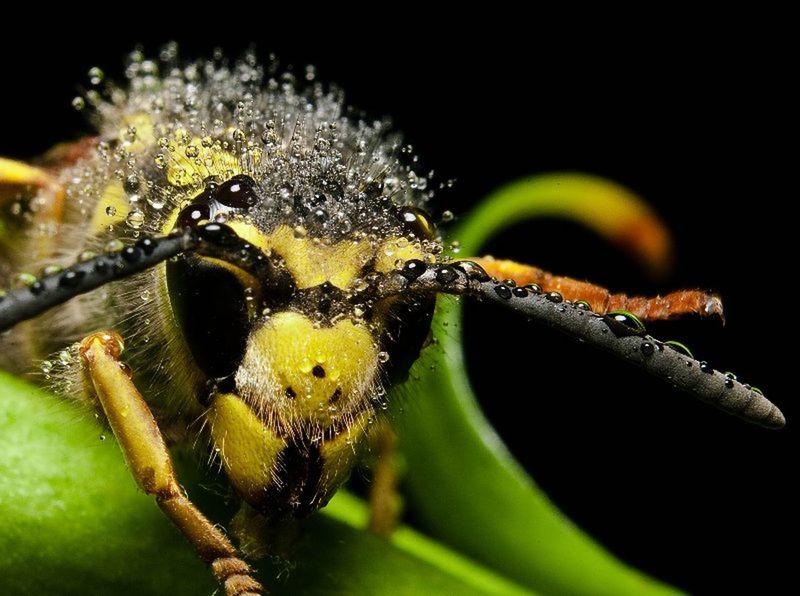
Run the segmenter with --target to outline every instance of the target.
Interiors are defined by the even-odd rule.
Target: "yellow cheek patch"
[[[366,326],[354,324],[351,320],[340,320],[331,327],[318,328],[305,316],[292,312],[282,312],[275,315],[260,329],[251,336],[241,368],[252,378],[269,375],[276,393],[272,398],[290,418],[311,420],[328,427],[337,413],[355,400],[362,399],[373,381],[378,360],[373,338]]]
[[[105,188],[101,197],[95,208],[90,225],[89,229],[92,235],[98,235],[106,231],[107,227],[124,221],[130,210],[130,206],[128,202],[126,193],[121,182],[117,181],[111,183]]]
[[[273,472],[276,466],[280,452],[286,447],[286,442],[271,432],[241,399],[231,394],[222,394],[215,397],[208,416],[214,445],[219,451],[228,477],[238,492],[248,503],[259,504],[265,490],[273,482]]]
[[[234,221],[228,224],[244,239],[265,252],[270,250],[284,259],[286,267],[292,275],[298,288],[302,289],[316,286],[326,282],[345,290],[358,277],[364,267],[374,256],[374,247],[370,242],[346,240],[332,245],[328,245],[304,236],[299,237],[289,226],[282,225],[270,234],[265,234],[246,222]]]

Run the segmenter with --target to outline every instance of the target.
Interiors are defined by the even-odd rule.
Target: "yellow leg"
[[[397,488],[398,478],[396,459],[396,446],[397,438],[394,432],[388,424],[382,423],[380,427],[375,428],[370,435],[370,440],[375,458],[372,468],[373,474],[369,495],[369,530],[374,533],[386,537],[390,536],[397,524],[400,511],[400,500]]]
[[[83,340],[80,351],[86,377],[91,383],[94,392],[122,449],[126,461],[137,483],[146,493],[155,497],[158,505],[195,548],[201,558],[209,565],[220,584],[224,586],[227,596],[237,596],[262,594],[262,586],[252,577],[250,567],[237,556],[236,550],[226,536],[209,521],[187,498],[177,481],[169,452],[151,411],[131,380],[129,370],[120,360],[123,347],[121,337],[112,331],[95,333]]]

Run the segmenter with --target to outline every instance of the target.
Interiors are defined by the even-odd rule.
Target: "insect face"
[[[103,410],[138,484],[188,538],[230,596],[261,591],[230,541],[189,501],[176,478],[164,437],[200,435],[239,497],[271,522],[307,515],[325,504],[351,471],[381,406],[384,387],[401,379],[417,357],[429,331],[436,294],[467,296],[506,308],[622,358],[681,389],[740,417],[775,429],[785,424],[782,414],[759,391],[650,336],[638,318],[655,320],[690,314],[722,316],[720,299],[700,291],[681,291],[651,299],[614,294],[595,285],[550,274],[534,267],[472,255],[473,261],[445,261],[425,206],[433,193],[385,122],[366,122],[345,109],[341,94],[316,85],[300,91],[289,78],[263,80],[265,72],[251,59],[230,67],[213,63],[169,64],[167,76],[157,76],[155,63],[131,65],[131,90],[89,96],[97,110],[98,135],[54,156],[51,172],[0,159],[0,183],[19,185],[20,179],[36,192],[23,207],[35,227],[10,254],[16,270],[31,260],[62,259],[62,266],[20,276],[23,284],[0,293],[0,332],[28,319],[7,336],[33,360],[58,352],[63,392]],[[378,528],[392,528],[392,470],[384,471],[385,495],[374,501]],[[386,467],[394,440],[384,437]],[[54,307],[60,316],[37,317]]]

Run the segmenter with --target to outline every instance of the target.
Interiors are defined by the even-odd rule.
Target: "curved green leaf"
[[[550,594],[672,594],[672,589],[621,563],[563,516],[512,457],[481,412],[467,378],[460,334],[461,307],[453,298],[439,299],[433,330],[436,341],[411,370],[412,382],[396,390],[415,392],[399,400],[406,404],[400,436],[402,450],[409,466],[407,480],[414,511],[421,515],[426,527],[449,544],[531,588]],[[542,215],[557,215],[582,222],[602,235],[630,247],[655,269],[665,266],[668,243],[664,230],[636,195],[619,186],[599,178],[574,174],[550,174],[521,181],[503,188],[478,206],[450,236],[460,242],[462,255],[475,254],[492,234],[525,218]]]
[[[0,594],[45,594],[186,595],[211,594],[216,588],[210,574],[150,498],[137,491],[114,440],[100,441],[102,430],[90,414],[76,404],[64,402],[6,374],[0,375]],[[276,594],[435,594],[532,594],[528,591],[406,528],[401,528],[391,543],[363,531],[366,507],[355,498],[342,493],[322,514],[310,519],[287,576],[275,581],[280,569],[263,561],[259,562],[260,578]],[[220,508],[221,499],[198,486],[203,481],[193,464],[178,465],[185,485],[212,519],[224,521],[232,512]]]

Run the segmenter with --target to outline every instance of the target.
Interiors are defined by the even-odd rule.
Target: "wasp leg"
[[[236,550],[226,536],[211,523],[189,500],[177,482],[170,455],[152,413],[130,378],[129,371],[119,358],[123,348],[120,336],[113,331],[93,333],[82,341],[80,351],[85,378],[91,385],[108,421],[121,447],[126,461],[137,483],[146,493],[155,497],[158,505],[195,548],[200,557],[210,566],[217,580],[223,585],[228,596],[262,594],[262,586],[252,577],[250,567],[237,556]]]
[[[567,300],[574,302],[585,301],[598,315],[617,310],[627,310],[644,321],[674,319],[690,314],[706,317],[717,316],[724,322],[724,314],[721,300],[717,295],[696,290],[682,290],[651,298],[612,293],[601,286],[567,277],[553,275],[539,268],[507,260],[497,260],[491,257],[470,259],[483,267],[488,274],[500,280],[512,279],[518,286],[537,284],[544,293],[557,292]]]
[[[397,457],[397,436],[387,422],[383,422],[370,433],[370,442],[374,459],[372,466],[372,480],[369,493],[369,516],[368,527],[370,531],[378,535],[387,537],[391,535],[397,524],[400,511],[400,499],[397,487],[398,482]]]

